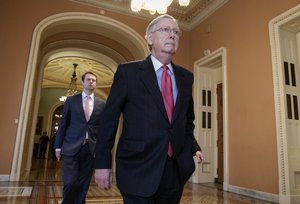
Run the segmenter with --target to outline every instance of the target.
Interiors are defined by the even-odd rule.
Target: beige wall
[[[215,50],[224,46],[228,52],[228,71],[229,137],[229,185],[243,187],[276,194],[278,193],[278,175],[273,88],[272,83],[272,72],[268,28],[268,22],[281,13],[298,4],[300,0],[231,0],[191,32],[184,32],[181,42],[179,51],[176,55],[174,61],[192,70],[194,61],[201,58],[205,49]],[[40,21],[49,16],[57,13],[74,11],[79,12],[87,12],[99,14],[99,9],[70,2],[66,0],[41,0],[22,1],[12,0],[2,2],[0,9],[0,42],[2,49],[0,50],[2,78],[0,85],[0,92],[3,98],[0,102],[1,111],[0,136],[1,140],[0,147],[0,174],[10,174],[17,128],[15,121],[19,116],[25,75],[33,30]],[[134,29],[143,36],[148,22],[106,11],[105,15],[126,24]],[[209,27],[211,32],[207,33]],[[9,99],[4,101],[4,97]]]
[[[202,57],[204,49],[216,50],[222,46],[227,49],[228,63],[228,109],[229,116],[228,120],[229,154],[229,184],[236,186],[253,189],[260,191],[278,194],[278,175],[277,154],[275,125],[275,115],[272,74],[271,55],[268,25],[270,20],[287,10],[297,5],[300,1],[296,0],[231,0],[191,32],[191,37],[190,52],[191,63]]]

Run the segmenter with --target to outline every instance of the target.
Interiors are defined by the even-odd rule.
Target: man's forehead
[[[157,24],[159,26],[167,26],[178,27],[177,23],[173,20],[169,18],[164,18],[160,20]]]
[[[92,74],[89,74],[89,73],[85,76],[92,77],[96,77]]]
[[[91,74],[87,74],[85,78],[92,78],[96,79],[96,76],[95,76]]]

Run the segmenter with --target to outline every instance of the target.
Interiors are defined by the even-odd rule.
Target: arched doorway
[[[17,135],[12,168],[10,177],[10,181],[19,180],[21,171],[30,169],[34,139],[34,133],[40,100],[43,78],[43,74],[45,66],[49,61],[49,56],[54,53],[58,54],[58,50],[65,51],[71,48],[89,50],[93,53],[97,53],[105,55],[117,64],[122,62],[144,58],[148,53],[148,47],[142,36],[131,28],[113,19],[103,16],[87,13],[75,13],[64,13],[58,14],[48,17],[39,23],[34,31],[32,44],[29,57],[25,81]],[[82,35],[82,32],[88,32],[88,35]],[[117,67],[110,67],[114,71]],[[87,54],[82,52],[80,53],[84,56]],[[117,49],[121,46],[122,49]],[[109,46],[112,44],[116,46]]]

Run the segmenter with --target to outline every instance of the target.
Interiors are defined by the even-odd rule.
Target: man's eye
[[[169,32],[169,28],[165,27],[166,28],[162,28],[163,32]]]

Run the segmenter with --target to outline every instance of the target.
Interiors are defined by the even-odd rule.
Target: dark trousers
[[[63,188],[63,204],[85,204],[86,195],[88,191],[93,172],[94,168],[94,159],[90,152],[88,144],[84,144],[78,153],[74,156],[64,156],[63,159],[64,163],[63,176],[64,187]]]
[[[39,158],[41,159],[45,159],[45,154],[47,149],[47,145],[43,144],[40,145],[40,149]]]
[[[173,157],[171,158],[168,157],[165,166],[162,178],[159,186],[157,191],[153,196],[149,197],[141,197],[124,193],[122,191],[122,196],[123,198],[124,204],[179,204],[182,194],[183,189],[182,188],[180,184],[178,169],[175,159]]]

